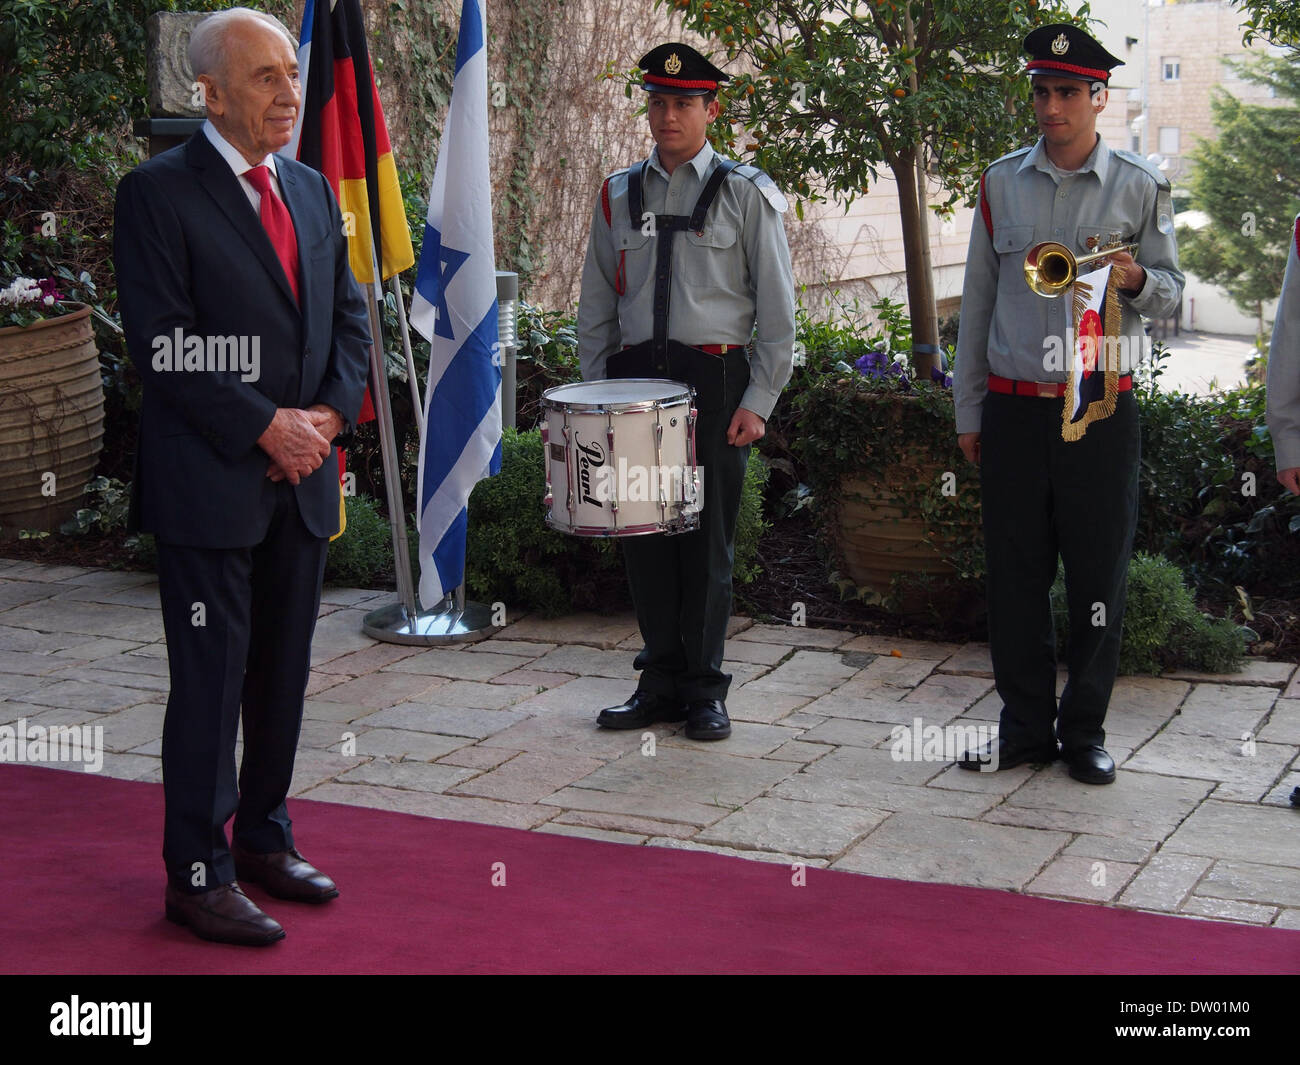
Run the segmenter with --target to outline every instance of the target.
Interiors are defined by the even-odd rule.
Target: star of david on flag
[[[463,582],[468,498],[478,480],[499,472],[501,463],[500,369],[488,143],[486,28],[482,0],[463,0],[453,90],[437,159],[411,313],[411,325],[432,344],[425,400],[425,441],[419,466],[420,604],[430,610]]]

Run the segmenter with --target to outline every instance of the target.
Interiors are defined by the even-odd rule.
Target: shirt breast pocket
[[[1000,255],[1022,255],[1028,251],[1033,240],[1035,227],[1031,225],[1002,225],[995,226],[992,240],[995,251]]]
[[[616,254],[616,269],[622,281],[621,292],[630,296],[636,294],[652,276],[654,260],[654,243],[651,236],[639,229],[621,228],[615,230],[613,243]]]
[[[708,222],[701,231],[684,231],[685,242],[677,256],[675,267],[680,269],[684,281],[693,286],[704,288],[719,288],[731,291],[741,290],[747,284],[747,273],[737,227],[726,222]]]

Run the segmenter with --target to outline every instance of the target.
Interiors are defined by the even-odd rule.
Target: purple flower
[[[948,389],[952,389],[953,380],[951,374],[946,373],[938,367],[932,367],[930,374],[932,381],[939,384],[944,388]]]
[[[883,379],[889,377],[898,377],[903,384],[907,384],[907,378],[902,369],[888,354],[880,351],[872,351],[861,356],[855,363],[856,368],[865,376]]]
[[[37,282],[40,288],[43,302],[48,306],[51,298],[55,301],[62,301],[66,297],[57,290],[57,282],[52,278],[45,278]]]

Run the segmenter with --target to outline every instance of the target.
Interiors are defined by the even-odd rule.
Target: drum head
[[[683,383],[669,380],[628,378],[581,382],[553,387],[543,392],[543,401],[549,405],[574,409],[593,408],[605,408],[689,399],[691,389]]]

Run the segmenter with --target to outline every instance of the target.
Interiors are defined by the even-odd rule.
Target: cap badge
[[[1069,40],[1065,34],[1061,33],[1051,42],[1051,51],[1056,55],[1065,55],[1069,49]]]
[[[665,61],[664,66],[665,72],[670,75],[676,75],[682,70],[682,62],[676,53],[671,53]]]

